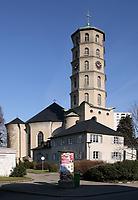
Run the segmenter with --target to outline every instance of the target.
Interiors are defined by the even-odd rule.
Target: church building
[[[107,162],[113,162],[124,159],[124,153],[125,149],[124,144],[124,138],[117,132],[113,130],[114,126],[114,113],[113,108],[106,108],[106,85],[105,62],[104,56],[105,50],[105,33],[101,30],[90,25],[89,20],[87,25],[76,30],[71,36],[73,46],[71,50],[72,52],[72,58],[71,65],[72,69],[71,80],[71,88],[70,99],[71,105],[69,110],[65,111],[66,110],[55,102],[25,122],[17,118],[13,120],[6,125],[8,134],[8,146],[16,150],[17,160],[25,158],[33,159],[36,161],[40,161],[41,156],[45,156],[46,160],[55,162],[58,161],[58,151],[63,150],[69,150],[74,151],[76,160],[77,159],[103,160]],[[136,155],[132,158],[132,159],[136,159]]]

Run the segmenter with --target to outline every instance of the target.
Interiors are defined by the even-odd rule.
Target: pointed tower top
[[[90,20],[91,16],[89,12],[89,9],[86,16],[87,18],[87,26],[90,26]]]

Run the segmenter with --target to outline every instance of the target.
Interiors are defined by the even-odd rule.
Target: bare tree
[[[0,108],[0,147],[7,146],[7,134],[6,127],[5,127],[3,115],[1,107]]]
[[[135,132],[136,137],[138,137],[138,105],[136,102],[132,107],[131,111],[132,115],[133,124]]]

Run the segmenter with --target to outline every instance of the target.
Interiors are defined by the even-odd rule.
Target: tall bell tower
[[[105,84],[106,80],[105,69],[105,65],[104,54],[105,50],[104,45],[105,37],[105,33],[101,30],[91,26],[88,18],[88,22],[86,26],[80,28],[72,34],[71,38],[72,38],[73,45],[72,52],[72,59],[71,66],[72,64],[71,86],[71,94],[70,92],[71,100],[71,108],[74,108],[80,106],[80,104],[84,101],[89,103],[96,107],[103,108],[107,107],[106,106],[106,93]]]

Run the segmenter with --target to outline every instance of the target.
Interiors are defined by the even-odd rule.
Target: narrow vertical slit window
[[[86,60],[84,64],[85,70],[89,70],[89,62]]]
[[[89,94],[87,93],[85,93],[85,101],[88,102],[89,102]]]
[[[85,33],[85,42],[89,42],[89,34],[87,33]]]
[[[99,93],[97,98],[99,99],[97,99],[98,103],[98,106],[101,106],[101,93],[100,95]]]

